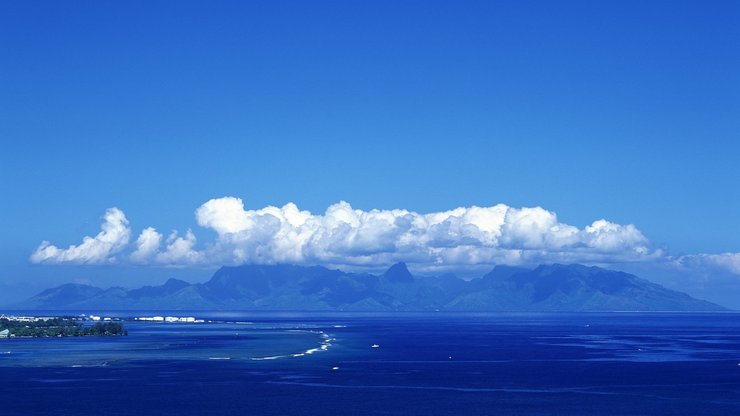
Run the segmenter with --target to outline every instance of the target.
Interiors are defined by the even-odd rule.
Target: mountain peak
[[[68,283],[53,288],[47,289],[26,301],[25,305],[31,308],[43,308],[60,303],[67,304],[87,299],[98,295],[105,290],[91,285],[72,283]]]
[[[95,293],[102,292],[102,289],[88,284],[72,283],[68,283],[53,288],[47,289],[40,293],[39,295],[57,295],[55,294],[73,295],[85,293]]]
[[[173,278],[169,278],[164,284],[163,286],[169,289],[178,289],[183,288],[189,285],[191,285],[187,282],[179,279]]]
[[[482,277],[482,279],[492,281],[497,281],[507,279],[515,274],[529,271],[530,270],[522,267],[511,266],[505,265],[496,265],[491,271]]]
[[[414,277],[409,271],[406,264],[403,262],[398,262],[390,267],[383,275],[384,278],[392,282],[410,283],[414,281]]]

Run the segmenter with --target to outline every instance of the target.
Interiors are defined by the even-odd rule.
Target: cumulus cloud
[[[617,224],[601,219],[583,228],[561,223],[555,213],[539,207],[515,208],[502,204],[489,207],[461,207],[444,212],[419,213],[403,209],[360,211],[344,201],[329,206],[323,214],[314,214],[289,203],[281,207],[270,206],[254,210],[246,209],[241,199],[232,197],[209,199],[194,212],[198,225],[216,232],[216,239],[199,247],[194,233],[189,229],[183,237],[173,232],[162,245],[163,236],[152,227],[144,229],[130,248],[129,260],[134,263],[179,266],[253,263],[266,264],[278,263],[321,264],[356,267],[382,267],[396,261],[405,261],[427,270],[498,264],[529,264],[541,262],[578,262],[599,263],[643,261],[662,256],[659,251],[651,250],[647,239],[635,226]],[[82,245],[63,250],[44,242],[31,257],[34,262],[55,262],[102,263],[114,261],[114,255],[127,245],[130,234],[125,217],[119,209],[112,209],[107,212],[102,232],[95,238],[86,237]]]
[[[146,263],[152,260],[159,250],[163,235],[156,231],[156,229],[152,227],[148,227],[141,232],[135,243],[135,249],[129,258],[135,263]]]
[[[124,249],[128,244],[131,234],[125,214],[119,209],[114,207],[107,210],[104,216],[100,232],[95,237],[85,236],[81,244],[77,245],[72,245],[65,249],[53,245],[47,241],[43,241],[31,256],[31,261],[35,263],[62,263],[85,264],[101,264],[115,262],[115,255]]]
[[[156,262],[169,265],[193,265],[202,263],[204,254],[193,249],[196,243],[196,237],[189,229],[184,237],[178,236],[177,232],[173,231],[168,238],[165,251],[161,252],[156,255]]]
[[[218,258],[222,262],[245,263],[278,263],[283,262],[378,266],[401,260],[431,267],[546,261],[637,261],[657,254],[650,251],[647,240],[635,226],[615,224],[604,220],[598,220],[583,229],[559,222],[555,213],[541,208],[514,208],[501,204],[490,207],[462,207],[448,211],[423,214],[406,210],[357,210],[346,202],[340,202],[327,208],[322,216],[302,211],[292,202],[282,207],[271,206],[256,210],[245,209],[242,199],[228,197],[209,200],[196,210],[196,220],[200,226],[211,229],[217,233],[217,240],[210,250],[209,258]]]

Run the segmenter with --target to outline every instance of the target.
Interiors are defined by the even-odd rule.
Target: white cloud
[[[639,254],[646,254],[647,250],[646,246],[647,240],[635,226],[630,224],[625,226],[609,222],[603,219],[591,223],[593,224],[584,228],[584,238],[588,243],[588,245],[606,252],[620,252],[632,250]]]
[[[490,207],[460,207],[452,210],[424,214],[402,209],[388,210],[360,210],[343,201],[329,206],[323,214],[317,215],[301,210],[292,202],[280,207],[270,206],[256,210],[247,210],[240,198],[225,197],[208,200],[194,212],[198,225],[216,232],[216,239],[198,248],[195,235],[190,229],[183,237],[173,232],[162,247],[163,236],[152,227],[144,229],[130,248],[129,260],[133,263],[178,266],[253,263],[269,264],[277,263],[318,264],[355,267],[382,267],[396,261],[413,263],[417,270],[435,270],[498,264],[530,264],[542,262],[578,262],[599,263],[645,261],[662,255],[659,251],[651,250],[648,241],[636,227],[598,220],[582,229],[559,222],[556,214],[540,207],[528,208],[514,208],[501,204]],[[130,232],[123,212],[115,208],[108,211],[102,232],[94,238],[86,237],[82,245],[63,250],[44,242],[30,258],[35,262],[66,263],[104,263],[114,261],[114,256],[128,243]]]
[[[717,269],[735,274],[740,276],[740,253],[722,253],[720,254],[702,254],[686,255],[675,258],[674,264],[681,268],[696,269],[696,268],[711,269]]]
[[[228,197],[209,200],[195,211],[198,225],[214,230],[218,236],[207,257],[216,258],[223,263],[275,263],[284,262],[379,266],[401,260],[431,267],[440,265],[459,266],[502,263],[522,263],[544,261],[578,261],[585,259],[591,262],[636,261],[656,255],[649,248],[649,242],[636,227],[599,220],[582,229],[558,221],[556,214],[539,207],[517,209],[501,204],[491,207],[462,207],[447,211],[422,214],[406,210],[359,210],[342,201],[327,208],[322,216],[299,210],[292,202],[280,208],[271,206],[257,210],[245,210],[241,199]]]
[[[129,241],[131,234],[126,217],[120,209],[114,207],[107,210],[104,216],[101,231],[95,237],[85,236],[81,244],[77,245],[72,245],[65,249],[59,248],[51,244],[47,241],[43,241],[31,256],[31,261],[35,263],[63,263],[86,264],[97,264],[110,263],[116,260],[114,256],[126,247]]]
[[[167,265],[178,265],[182,266],[198,264],[202,262],[203,258],[203,254],[195,250],[196,238],[190,229],[183,238],[178,236],[177,232],[173,231],[168,238],[165,251],[156,255],[156,262]]]
[[[135,243],[136,249],[130,256],[131,260],[136,263],[146,263],[152,260],[159,250],[163,235],[156,231],[156,229],[152,227],[148,227],[141,232]]]

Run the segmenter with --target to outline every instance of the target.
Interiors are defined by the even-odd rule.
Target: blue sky
[[[620,226],[634,225],[645,240],[624,243],[627,251],[645,246],[644,257],[602,256],[604,250],[579,236],[570,246],[596,250],[568,260],[609,264],[637,271],[668,286],[727,303],[740,293],[732,266],[740,267],[740,256],[718,259],[696,256],[740,252],[740,138],[740,5],[736,2],[446,2],[383,1],[301,2],[246,2],[6,3],[0,6],[0,213],[0,275],[1,303],[49,285],[74,280],[103,285],[154,284],[173,276],[205,280],[215,265],[196,262],[172,265],[154,261],[134,264],[128,258],[141,231],[153,226],[161,236],[162,252],[172,229],[182,238],[190,228],[197,239],[193,250],[207,251],[222,245],[229,227],[203,226],[194,212],[208,201],[239,197],[247,210],[293,203],[324,221],[326,209],[344,200],[361,211],[403,209],[420,215],[474,206],[540,207],[581,232],[601,218]],[[101,217],[113,206],[122,210],[130,228],[129,245],[101,264],[29,260],[42,240],[62,250],[100,232]],[[541,243],[543,254],[525,261],[553,261],[552,244]],[[355,252],[345,247],[331,258],[332,265]],[[529,244],[513,238],[504,249]],[[387,254],[386,240],[377,239],[378,250]],[[423,271],[428,261],[420,258],[416,267]],[[402,256],[378,256],[376,263]],[[448,263],[464,270],[466,262]]]

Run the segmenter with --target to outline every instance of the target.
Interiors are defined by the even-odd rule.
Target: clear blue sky
[[[671,255],[740,251],[740,2],[620,1],[451,1],[73,2],[4,2],[0,7],[0,194],[0,280],[7,284],[53,276],[125,275],[124,270],[29,265],[29,256],[44,239],[64,248],[98,232],[102,213],[114,206],[124,210],[135,234],[150,224],[161,231],[194,229],[202,241],[216,234],[198,227],[193,212],[209,198],[240,196],[249,209],[292,202],[317,214],[341,199],[360,209],[403,208],[423,213],[473,205],[541,206],[558,214],[558,220],[581,228],[602,217],[619,224],[635,224],[654,247],[664,247]],[[161,278],[174,272],[142,268],[136,274]]]

